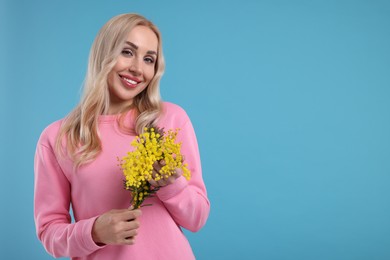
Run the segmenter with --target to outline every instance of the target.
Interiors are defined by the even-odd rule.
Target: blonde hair
[[[159,83],[164,71],[165,65],[162,50],[161,34],[158,29],[152,22],[137,14],[123,14],[114,17],[107,22],[100,30],[94,41],[90,51],[88,67],[84,84],[84,92],[79,104],[64,120],[56,140],[56,151],[63,155],[65,146],[68,155],[74,162],[76,167],[95,159],[102,149],[98,131],[98,119],[99,115],[107,114],[109,106],[109,91],[107,81],[107,76],[114,66],[117,58],[121,52],[126,38],[133,28],[140,25],[149,27],[156,35],[158,39],[158,44],[157,59],[155,67],[155,74],[146,89],[135,97],[131,106],[137,116],[134,128],[128,131],[138,134],[143,132],[144,127],[153,125],[157,120],[162,111]],[[120,126],[124,129],[123,122],[125,112],[120,117]]]

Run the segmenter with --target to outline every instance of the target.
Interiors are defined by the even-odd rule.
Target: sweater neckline
[[[125,129],[131,129],[134,127],[135,123],[135,117],[133,111],[129,111],[123,114],[103,115],[99,115],[98,120],[98,124],[103,127],[108,126],[112,126],[116,132],[120,135],[124,136],[128,136],[128,134]],[[123,117],[121,120],[121,116]]]
[[[98,119],[99,123],[110,123],[118,120],[120,116],[120,114],[117,114],[113,115],[99,115]]]
[[[126,122],[127,121],[133,121],[134,117],[134,111],[131,109],[127,111],[126,112],[117,114],[113,114],[99,115],[98,119],[99,123],[111,123],[117,121],[119,121],[120,117],[123,116]]]

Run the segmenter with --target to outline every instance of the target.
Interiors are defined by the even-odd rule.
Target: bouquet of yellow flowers
[[[179,129],[164,132],[163,129],[155,127],[144,128],[145,131],[134,139],[131,144],[135,149],[122,158],[120,163],[125,179],[125,188],[131,192],[132,198],[131,203],[134,209],[140,208],[145,198],[152,196],[159,188],[157,187],[152,187],[148,180],[153,180],[157,181],[163,178],[167,178],[175,173],[177,169],[182,169],[184,177],[188,180],[190,179],[191,175],[187,164],[183,163],[183,156],[181,153],[181,143],[176,143],[176,139]],[[153,166],[156,162],[160,162],[161,160],[165,160],[165,164],[158,173],[153,174],[154,167]]]

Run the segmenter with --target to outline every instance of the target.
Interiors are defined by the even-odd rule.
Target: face
[[[123,44],[121,54],[118,56],[116,64],[108,75],[108,84],[110,96],[110,101],[109,114],[115,114],[119,113],[125,108],[132,104],[134,98],[146,88],[155,74],[155,64],[157,60],[158,39],[155,33],[149,28],[145,26],[136,26],[131,30]]]

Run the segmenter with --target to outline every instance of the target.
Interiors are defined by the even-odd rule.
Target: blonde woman
[[[202,177],[200,159],[196,137],[190,120],[184,110],[175,104],[160,101],[159,82],[164,70],[164,62],[160,32],[157,27],[140,15],[134,14],[123,14],[113,18],[105,24],[99,32],[91,48],[83,96],[78,106],[65,118],[51,124],[43,131],[37,145],[35,160],[35,185],[34,212],[37,234],[47,251],[55,257],[70,257],[74,259],[143,259],[157,259],[182,260],[195,258],[191,248],[181,229],[185,228],[194,232],[198,231],[205,223],[208,217],[210,207]],[[129,208],[130,193],[123,188],[123,177],[116,158],[126,155],[135,136],[141,133],[146,126],[156,126],[168,129],[181,128],[177,139],[182,142],[182,152],[192,174],[190,181],[185,180],[179,169],[175,175],[165,180],[156,181],[150,180],[151,184],[159,189],[155,196],[146,200],[153,206],[134,210]],[[75,222],[71,224],[70,205],[73,211]],[[160,170],[157,164],[155,171]]]

